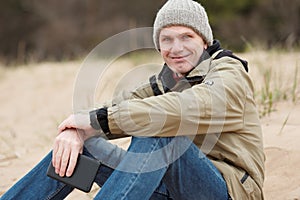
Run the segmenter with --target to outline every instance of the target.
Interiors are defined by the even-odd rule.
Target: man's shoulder
[[[239,57],[232,53],[232,51],[228,50],[220,50],[216,52],[212,55],[212,64],[215,65],[230,63],[234,63],[239,66],[241,66],[247,73],[248,71],[248,62],[245,60]]]

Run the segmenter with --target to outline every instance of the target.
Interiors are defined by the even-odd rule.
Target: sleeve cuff
[[[105,134],[110,133],[110,131],[108,123],[108,116],[107,107],[103,107],[105,108],[97,109],[96,111],[96,115],[98,123],[99,123],[100,127]]]
[[[89,112],[90,120],[90,124],[92,128],[96,130],[100,130],[101,128],[97,118],[97,110],[93,110]]]

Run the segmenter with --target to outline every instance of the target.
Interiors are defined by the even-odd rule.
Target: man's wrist
[[[96,130],[102,130],[105,135],[109,135],[110,133],[108,122],[108,116],[107,107],[103,107],[105,108],[102,108],[90,111],[90,125]]]
[[[96,130],[100,130],[101,128],[100,124],[97,117],[97,110],[93,110],[89,112],[90,120],[90,124],[92,128]]]

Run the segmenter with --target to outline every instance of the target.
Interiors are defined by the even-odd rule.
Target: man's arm
[[[239,62],[229,58],[226,62],[222,62],[208,73],[203,83],[187,89],[182,92],[170,92],[159,96],[142,99],[136,99],[123,102],[108,109],[109,128],[113,134],[117,134],[124,132],[129,135],[136,136],[143,136],[150,137],[154,136],[163,137],[168,137],[184,135],[189,135],[213,133],[239,130],[243,125],[244,106],[247,93],[252,93],[249,89],[250,81],[247,74]]]

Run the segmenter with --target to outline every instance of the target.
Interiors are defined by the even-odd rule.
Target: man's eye
[[[163,42],[167,42],[171,41],[171,38],[167,37],[163,38],[162,39]]]
[[[193,37],[190,35],[183,35],[182,38],[184,40],[188,40],[189,39]]]

